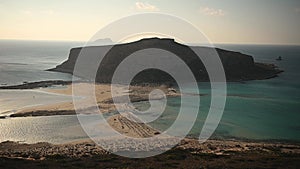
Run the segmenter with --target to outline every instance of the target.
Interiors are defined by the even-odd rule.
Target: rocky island
[[[209,53],[212,51],[216,51],[219,56],[225,71],[227,81],[237,81],[258,80],[276,77],[282,71],[272,64],[258,63],[254,61],[253,57],[239,52],[229,51],[217,48],[204,47],[183,45],[171,39],[149,38],[129,43],[103,46],[92,46],[72,48],[70,52],[69,57],[66,61],[52,69],[49,70],[73,74],[74,66],[78,57],[83,49],[92,53],[101,53],[106,52],[105,56],[102,61],[97,72],[96,78],[96,82],[103,83],[111,83],[112,77],[115,70],[122,61],[131,54],[143,49],[155,48],[169,51],[176,55],[186,63],[193,73],[198,82],[209,81],[208,75],[204,65],[194,51],[196,50],[205,56],[209,57]],[[149,69],[140,73],[134,78],[132,83],[174,83],[174,79],[168,74],[162,71],[155,69]],[[82,74],[75,74],[75,75],[87,78],[87,80],[94,80],[85,72]],[[89,61],[96,58],[90,58],[93,56],[85,56]],[[174,65],[174,69],[179,69],[181,68]]]

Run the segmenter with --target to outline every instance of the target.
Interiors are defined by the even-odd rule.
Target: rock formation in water
[[[82,54],[86,61],[83,65],[82,71],[75,75],[85,78],[88,80],[95,80],[100,83],[111,83],[113,74],[120,63],[128,56],[140,50],[152,48],[160,49],[171,52],[183,60],[193,73],[197,81],[209,81],[209,79],[205,66],[194,51],[198,51],[206,57],[210,57],[210,53],[216,51],[218,54],[223,65],[225,72],[227,81],[235,81],[258,80],[276,77],[282,71],[272,64],[256,63],[252,56],[247,55],[237,52],[229,51],[217,48],[216,49],[207,47],[187,46],[176,42],[172,39],[148,38],[150,39],[144,39],[134,42],[123,44],[119,44],[111,46],[92,46],[75,48],[71,49],[68,60],[57,66],[56,68],[50,69],[50,71],[56,71],[74,74],[73,73],[74,66],[79,54]],[[174,79],[167,73],[156,69],[149,69],[143,71],[136,75],[132,82],[133,83],[174,83]],[[106,53],[98,69],[94,69],[97,73],[95,79],[93,76],[89,76],[90,72],[87,71],[90,63],[97,62],[97,54]],[[174,71],[182,68],[174,65]],[[151,57],[150,53],[149,57]]]

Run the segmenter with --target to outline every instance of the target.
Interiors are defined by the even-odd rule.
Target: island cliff
[[[227,81],[235,81],[258,80],[276,77],[282,71],[272,64],[256,63],[252,56],[247,55],[237,52],[229,51],[217,48],[215,49],[207,47],[187,46],[176,42],[172,39],[148,38],[150,39],[142,39],[138,41],[124,44],[119,44],[111,46],[92,46],[84,47],[84,49],[93,53],[106,51],[106,54],[101,63],[97,71],[96,82],[103,83],[110,83],[114,72],[120,63],[128,56],[133,53],[143,49],[154,48],[162,49],[171,52],[181,58],[189,67],[193,73],[197,81],[209,81],[208,75],[204,65],[198,57],[193,51],[198,50],[206,56],[209,57],[209,52],[213,50],[217,51],[223,65],[225,72]],[[148,69],[140,73],[133,79],[132,83],[174,83],[174,79],[168,74],[162,71],[155,69]],[[81,47],[71,49],[68,60],[67,60],[49,71],[58,71],[73,74],[74,65],[79,55],[83,48]],[[76,74],[75,75],[86,78],[88,80],[94,80],[86,74]],[[91,56],[83,56],[92,61]],[[174,69],[181,69],[175,65],[174,65]]]

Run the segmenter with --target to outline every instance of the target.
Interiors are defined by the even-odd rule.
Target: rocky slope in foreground
[[[136,158],[127,158],[108,153],[90,141],[66,144],[54,145],[47,143],[25,144],[14,142],[6,142],[0,143],[0,168],[28,168],[32,169],[51,168],[60,169],[104,168],[132,168],[136,169],[141,168],[198,168],[208,168],[206,169],[227,168],[237,169],[244,168],[261,168],[259,169],[282,168],[286,169],[295,168],[299,168],[300,162],[299,145],[260,143],[243,142],[233,141],[223,141],[209,140],[201,145],[197,140],[185,140],[172,149],[162,154],[151,157],[138,159]]]
[[[198,51],[206,57],[210,57],[210,53],[216,51],[221,59],[226,75],[227,81],[234,81],[257,80],[266,79],[275,77],[282,71],[272,64],[256,63],[252,56],[247,55],[237,52],[229,51],[217,48],[216,49],[204,47],[187,46],[176,42],[172,39],[167,39],[152,38],[148,39],[143,39],[135,42],[110,46],[91,46],[82,48],[82,47],[71,49],[68,60],[49,71],[56,71],[74,74],[73,73],[74,66],[79,54],[82,54],[85,59],[84,67],[75,75],[86,78],[88,80],[93,80],[94,78],[90,76],[91,73],[88,66],[98,60],[98,54],[103,54],[104,57],[97,71],[96,81],[102,83],[110,83],[114,72],[120,63],[127,57],[133,53],[143,49],[156,48],[171,52],[181,58],[189,67],[193,73],[197,81],[209,81],[208,75],[204,65],[194,52],[196,50]],[[173,83],[174,79],[168,74],[162,71],[155,69],[149,69],[140,73],[134,78],[132,83]],[[183,68],[175,64],[172,68],[174,70],[179,70]],[[170,57],[172,56],[167,56],[161,59],[166,59],[166,57]],[[82,50],[86,54],[80,53]],[[148,56],[152,56],[150,52]]]

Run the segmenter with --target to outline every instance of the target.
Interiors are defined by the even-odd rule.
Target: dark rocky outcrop
[[[202,62],[194,52],[196,50],[198,51],[206,57],[210,57],[212,52],[217,51],[218,54],[222,62],[226,75],[227,81],[238,81],[255,80],[266,79],[276,77],[278,73],[283,72],[276,67],[274,64],[255,63],[252,56],[247,55],[237,52],[229,51],[217,48],[217,49],[206,47],[187,46],[176,42],[172,39],[167,39],[151,38],[149,39],[144,39],[134,42],[123,44],[119,44],[112,46],[92,46],[81,48],[75,48],[71,49],[68,60],[54,68],[49,70],[74,74],[73,73],[74,66],[79,54],[83,51],[87,51],[93,55],[97,55],[97,53],[105,52],[106,53],[97,71],[96,81],[102,83],[110,83],[115,70],[122,61],[128,56],[135,52],[145,49],[153,48],[162,49],[177,55],[179,57],[187,64],[193,73],[197,81],[209,81],[206,69]],[[155,69],[149,69],[144,71],[143,71],[136,75],[132,83],[173,83],[174,79],[168,74],[162,71]],[[86,57],[87,63],[85,68],[89,68],[88,64],[96,61],[97,57],[87,55]],[[84,69],[82,74],[75,74],[78,76],[93,80],[91,76],[90,78],[88,74]],[[174,71],[181,68],[175,65],[174,65]]]
[[[30,82],[28,82],[18,85],[4,86],[0,86],[0,89],[29,89],[44,88],[49,87],[55,85],[68,85],[75,82],[70,81],[56,80],[49,80],[47,81]],[[79,80],[78,82],[80,82]]]

